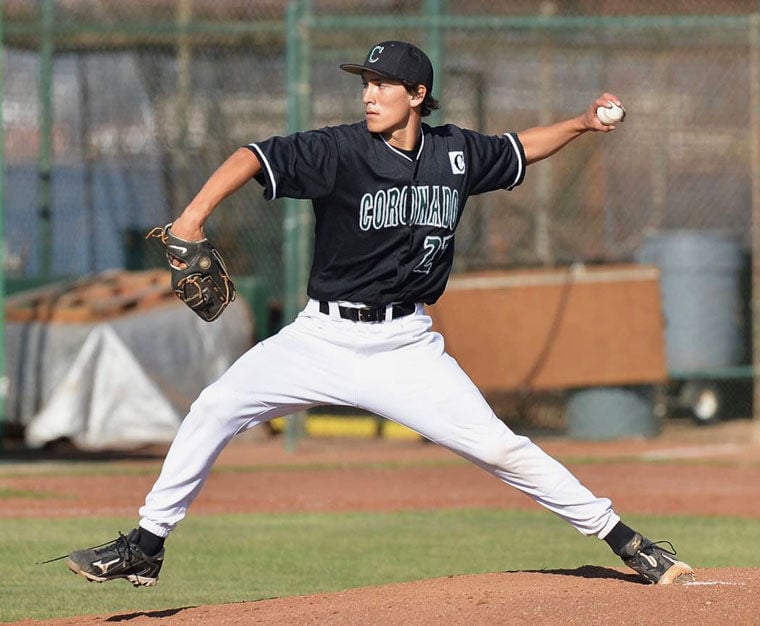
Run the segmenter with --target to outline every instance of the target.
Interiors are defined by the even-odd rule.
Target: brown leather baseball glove
[[[170,223],[163,227],[156,227],[147,234],[146,238],[157,237],[165,244],[167,260],[171,271],[171,284],[176,295],[181,300],[203,320],[210,322],[218,318],[227,306],[235,299],[236,291],[220,253],[206,238],[196,241],[188,241],[171,234]]]

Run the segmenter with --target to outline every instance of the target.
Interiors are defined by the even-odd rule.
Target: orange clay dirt
[[[400,584],[225,605],[185,607],[143,613],[91,616],[22,623],[67,626],[123,621],[131,625],[230,624],[613,624],[760,624],[760,569],[740,568],[702,569],[694,562],[698,578],[693,584],[662,587],[641,584],[629,570],[588,565],[574,570],[496,572],[482,575],[460,575]],[[262,469],[242,475],[232,470],[213,473],[192,510],[193,515],[234,512],[339,511],[393,511],[419,509],[475,507],[539,509],[532,501],[466,462],[438,465],[417,462],[456,459],[449,451],[417,441],[311,439],[300,443],[297,453],[285,452],[281,438],[233,443],[222,453],[217,465],[261,465]],[[749,420],[737,420],[703,428],[673,421],[656,439],[585,443],[561,438],[535,439],[546,451],[564,461],[592,491],[612,498],[618,513],[734,516],[752,518],[760,517],[760,443],[752,443],[758,428]],[[0,518],[126,516],[134,515],[156,475],[36,476],[46,459],[6,466],[0,474],[0,488],[57,494],[43,499],[5,498]],[[142,463],[158,469],[163,449],[114,461],[133,467]],[[583,457],[604,457],[604,464],[572,463]],[[321,464],[319,472],[308,469]]]

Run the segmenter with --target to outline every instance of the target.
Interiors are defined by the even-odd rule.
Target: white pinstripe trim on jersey
[[[504,136],[508,138],[511,143],[516,154],[518,159],[518,172],[516,177],[513,183],[506,189],[511,190],[516,186],[520,180],[524,169],[524,165],[520,149],[519,148],[514,137],[509,133],[504,133]]]
[[[269,162],[258,145],[254,143],[251,143],[247,145],[255,150],[259,159],[266,171],[266,175],[270,182],[272,190],[272,199],[277,198],[277,186],[273,171]]]

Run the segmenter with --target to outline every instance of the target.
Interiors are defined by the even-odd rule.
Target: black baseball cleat
[[[652,542],[637,532],[634,537],[625,547],[620,555],[624,563],[639,574],[648,583],[663,585],[677,583],[683,583],[695,580],[694,570],[687,564],[674,558],[677,552],[669,541]],[[669,550],[664,547],[665,545],[669,546]]]
[[[154,586],[158,581],[159,574],[163,561],[164,549],[154,556],[147,556],[137,544],[139,536],[139,529],[134,529],[126,536],[120,532],[118,538],[113,542],[94,547],[73,552],[67,558],[66,565],[73,573],[82,575],[90,581],[103,582],[123,578],[132,583],[135,587],[144,586]]]

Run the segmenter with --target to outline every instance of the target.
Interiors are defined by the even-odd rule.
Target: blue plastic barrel
[[[744,320],[744,307],[742,303],[741,278],[743,259],[741,246],[737,238],[725,233],[710,231],[677,230],[661,232],[647,236],[637,256],[637,262],[659,266],[661,276],[661,290],[665,329],[667,364],[669,371],[690,371],[711,369],[742,364],[745,355]]]
[[[654,409],[653,390],[650,386],[630,387],[602,387],[577,389],[570,392],[566,405],[567,434],[570,438],[592,440],[606,440],[653,437],[659,433],[659,421]]]

